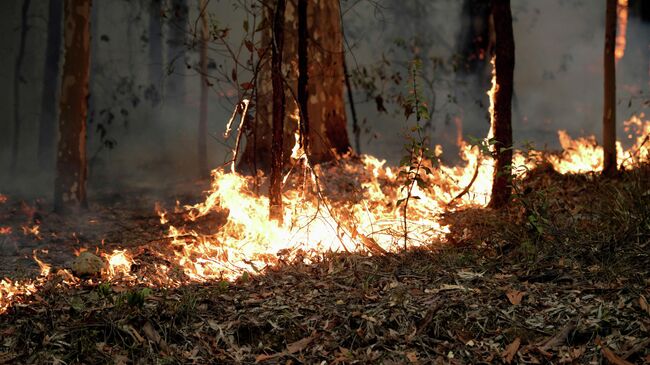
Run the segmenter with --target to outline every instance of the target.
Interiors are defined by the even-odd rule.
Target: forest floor
[[[326,254],[311,264],[298,260],[273,267],[260,275],[243,276],[233,282],[220,281],[168,289],[154,289],[88,282],[76,287],[63,286],[55,274],[38,292],[0,314],[0,363],[168,364],[241,363],[415,364],[518,363],[650,364],[650,167],[645,166],[609,180],[593,174],[563,176],[546,169],[538,169],[523,183],[525,187],[506,210],[470,209],[447,214],[445,220],[451,228],[447,244],[373,257],[355,254]],[[11,199],[0,206],[0,226],[10,227],[13,232],[0,236],[0,274],[13,278],[33,275],[39,271],[31,256],[34,250],[55,267],[69,267],[75,249],[105,242],[103,248],[148,245],[164,234],[151,200],[139,193],[97,200],[88,214],[65,219],[49,212],[49,207]],[[138,266],[146,266],[148,258],[146,253],[137,258]],[[39,234],[27,230],[39,224]],[[187,195],[183,201],[200,198]]]

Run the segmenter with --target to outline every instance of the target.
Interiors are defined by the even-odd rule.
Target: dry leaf
[[[605,345],[600,339],[601,338],[597,338],[595,342],[601,347],[601,352],[603,356],[607,359],[609,363],[616,365],[633,365],[633,364],[623,359],[618,356]]]
[[[310,336],[297,341],[287,345],[287,351],[290,355],[291,354],[301,351],[307,347],[311,342],[318,337],[315,333]]]
[[[506,363],[509,364],[511,363],[519,348],[521,343],[521,341],[519,337],[517,337],[512,343],[507,346],[505,350],[502,354],[501,356]]]
[[[417,363],[418,361],[418,357],[416,352],[407,352],[406,355],[407,359],[412,363]]]
[[[255,359],[255,363],[257,363],[273,359],[282,355],[284,353],[278,353],[269,355],[263,354],[257,355]]]
[[[512,305],[519,305],[521,302],[525,293],[526,292],[521,292],[516,290],[514,291],[507,292],[506,295]]]
[[[647,301],[645,297],[642,294],[639,299],[639,304],[642,310],[643,310],[648,314],[650,315],[650,306]]]

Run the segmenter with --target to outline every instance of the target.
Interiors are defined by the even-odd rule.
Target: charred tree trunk
[[[172,11],[168,25],[168,40],[167,59],[169,70],[169,75],[167,79],[166,95],[175,103],[179,105],[184,105],[185,88],[184,87],[184,77],[182,73],[185,68],[186,63],[185,56],[185,51],[189,8],[186,0],[172,0]]]
[[[607,176],[611,176],[615,175],[617,171],[616,143],[616,98],[615,55],[616,28],[617,18],[617,0],[607,0],[604,55],[604,100],[603,129],[603,154],[604,160],[603,173]]]
[[[91,0],[65,0],[64,7],[64,33],[65,57],[62,76],[60,105],[59,136],[54,194],[54,207],[56,212],[64,212],[74,209],[87,207],[86,194],[86,179],[87,175],[86,158],[86,126],[88,87],[90,66],[90,30],[89,25],[91,6]]]
[[[271,66],[273,94],[273,114],[271,160],[271,168],[269,194],[270,204],[270,219],[276,220],[281,224],[283,219],[282,208],[282,187],[283,153],[283,142],[285,105],[284,82],[282,72],[282,55],[284,44],[284,16],[286,5],[285,0],[277,0],[273,20],[272,66]]]
[[[512,136],[511,116],[511,105],[513,90],[513,80],[515,60],[515,49],[510,4],[510,0],[492,0],[492,14],[494,21],[494,25],[496,41],[495,46],[495,58],[496,88],[494,96],[494,106],[492,118],[492,129],[495,139],[494,152],[496,160],[493,179],[492,193],[489,207],[500,208],[508,203],[511,193]]]
[[[161,0],[152,0],[150,3],[149,13],[148,44],[149,61],[148,70],[148,76],[151,84],[151,88],[149,97],[153,106],[157,106],[160,101],[160,96],[162,93],[162,77],[163,73],[162,66],[162,37],[161,8]]]
[[[206,142],[207,128],[208,100],[208,58],[207,54],[209,37],[209,27],[207,13],[207,0],[201,0],[199,8],[201,23],[200,56],[200,80],[201,84],[200,89],[200,113],[198,127],[198,163],[199,173],[201,177],[209,177],[209,170],[207,160],[207,140]]]
[[[310,157],[309,148],[309,119],[308,100],[309,96],[308,89],[308,52],[307,41],[309,37],[307,22],[307,18],[308,0],[298,0],[298,78],[298,93],[297,97],[300,111],[300,127],[301,144],[305,153]]]
[[[17,165],[21,123],[20,116],[20,84],[24,81],[22,78],[22,66],[25,52],[26,38],[29,27],[27,23],[27,18],[31,0],[24,0],[22,5],[21,16],[20,41],[17,55],[15,60],[13,85],[14,105],[13,111],[14,123],[11,165],[11,171],[14,172]]]
[[[62,0],[50,0],[49,8],[47,38],[47,42],[44,69],[44,81],[41,102],[41,112],[39,124],[39,133],[37,159],[39,167],[43,170],[51,171],[52,165],[54,161],[54,144],[56,136],[57,104],[59,69],[61,51],[62,27],[62,15],[63,11]]]

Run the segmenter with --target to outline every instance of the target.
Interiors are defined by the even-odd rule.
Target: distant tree
[[[497,86],[494,96],[494,104],[491,127],[495,141],[494,148],[494,154],[496,159],[491,198],[489,206],[495,208],[500,208],[508,203],[511,193],[512,136],[511,118],[512,118],[511,104],[513,92],[513,80],[515,60],[515,51],[510,0],[492,0],[492,15],[494,23],[495,37],[495,69]]]
[[[612,176],[616,174],[617,170],[616,144],[616,99],[615,52],[617,13],[617,0],[607,0],[604,55],[604,93],[603,134],[603,154],[604,160],[603,173],[608,176]]]
[[[340,16],[339,1],[322,1],[308,0],[307,26],[309,37],[307,41],[308,57],[307,65],[309,101],[308,105],[310,158],[315,163],[333,160],[337,154],[344,154],[351,149],[348,135],[344,96],[343,40]],[[271,82],[269,61],[262,60],[256,83],[258,102],[256,106],[256,120],[254,138],[247,138],[245,149],[240,162],[240,169],[250,171],[254,165],[266,169],[270,166],[271,132]],[[294,115],[298,108],[297,93],[297,81],[299,75],[295,66],[298,62],[298,19],[296,4],[290,1],[286,5],[286,15],[284,19],[284,40],[283,63],[288,71],[285,75],[286,108],[288,117]],[[289,158],[294,142],[293,134],[298,126],[295,120],[285,122],[283,147],[285,160]],[[266,48],[272,38],[269,29],[264,31],[262,49]]]
[[[14,68],[13,90],[14,102],[13,115],[14,119],[13,142],[12,146],[11,171],[15,171],[17,165],[21,123],[20,114],[20,84],[24,82],[22,75],[22,66],[25,53],[26,38],[29,27],[27,20],[31,0],[24,0],[22,5],[21,16],[20,37],[19,46],[15,61]]]
[[[198,163],[199,173],[201,177],[209,177],[209,170],[207,160],[207,144],[206,140],[207,130],[208,98],[208,58],[207,54],[208,48],[208,42],[210,38],[209,29],[207,7],[207,0],[200,0],[199,5],[199,9],[201,22],[200,49],[200,112],[198,127]]]
[[[462,5],[460,30],[457,45],[457,72],[464,74],[480,74],[484,70],[490,55],[490,0],[464,0]],[[484,90],[483,86],[480,90]]]
[[[273,23],[272,30],[273,34],[271,67],[273,96],[272,112],[273,110],[272,123],[271,168],[269,194],[270,218],[282,223],[283,219],[282,200],[282,178],[284,161],[283,156],[283,144],[285,101],[284,83],[282,71],[282,61],[284,45],[284,23],[286,4],[285,0],[277,0],[273,15]]]
[[[54,158],[54,145],[56,138],[57,103],[59,71],[61,51],[62,27],[62,21],[63,9],[62,0],[49,0],[47,34],[45,59],[44,68],[44,78],[41,102],[41,112],[39,126],[39,130],[38,149],[37,156],[39,167],[44,170],[50,171]]]
[[[153,106],[157,106],[160,101],[160,96],[162,88],[163,65],[162,54],[162,26],[161,17],[162,8],[161,0],[151,0],[149,3],[149,16],[148,39],[148,52],[149,56],[148,69],[148,76],[151,84],[147,92],[147,97],[151,102]]]
[[[167,55],[167,59],[169,70],[169,74],[167,78],[166,95],[175,103],[182,105],[185,92],[184,83],[185,79],[182,73],[185,69],[186,65],[185,52],[186,54],[186,38],[187,34],[189,9],[187,0],[171,0],[171,14],[167,23],[168,28]]]
[[[86,120],[88,109],[87,101],[90,66],[90,28],[91,0],[64,0],[64,36],[65,54],[62,77],[60,103],[59,136],[54,193],[54,209],[58,212],[66,212],[74,209],[87,207],[86,194],[86,180],[87,176],[86,155]]]

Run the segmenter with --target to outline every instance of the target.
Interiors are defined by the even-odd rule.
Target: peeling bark
[[[88,109],[87,101],[90,64],[90,30],[89,25],[91,5],[91,0],[64,0],[64,42],[65,52],[61,90],[60,105],[59,136],[54,194],[54,207],[56,212],[64,212],[87,207],[86,194],[86,179],[87,175],[86,156],[86,120]]]

